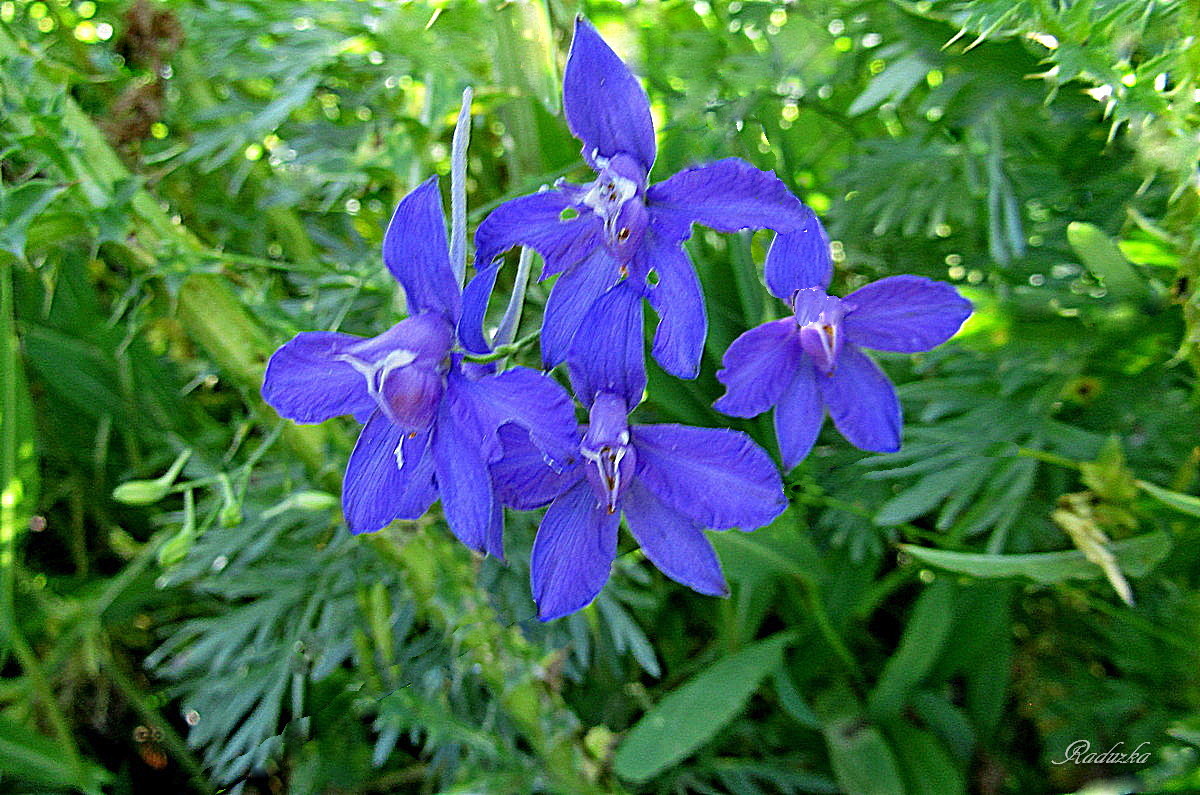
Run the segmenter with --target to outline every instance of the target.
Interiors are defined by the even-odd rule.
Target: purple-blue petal
[[[824,290],[830,282],[833,270],[829,240],[818,218],[805,207],[805,217],[800,227],[791,233],[777,235],[768,252],[764,266],[764,277],[769,290],[778,298],[790,304],[793,293],[797,290],[817,287]]]
[[[531,552],[531,585],[540,620],[548,621],[581,609],[592,601],[607,581],[616,552],[619,512],[609,513],[601,507],[587,482],[582,480],[552,502],[542,521]]]
[[[646,386],[645,356],[643,337],[643,295],[626,279],[611,288],[593,303],[572,343],[568,357],[570,378],[575,394],[585,407],[590,408],[596,395],[602,392],[609,392],[624,397],[628,411],[640,402]]]
[[[584,318],[596,299],[621,278],[620,265],[603,247],[599,247],[585,260],[576,264],[559,276],[552,289],[545,308],[540,341],[543,361],[547,367],[554,367],[566,359],[572,342]]]
[[[971,303],[960,295],[952,285],[913,275],[902,275],[882,279],[860,288],[843,299],[846,309],[843,325],[848,339],[857,345],[879,350],[907,353],[927,351],[951,338],[971,313]]]
[[[641,483],[634,482],[623,497],[622,505],[629,529],[646,555],[657,568],[672,579],[700,593],[712,596],[727,596],[728,589],[713,547],[701,529],[689,519],[666,505]]]
[[[751,530],[769,523],[787,507],[780,476],[768,454],[743,433],[731,430],[665,424],[636,426],[630,430],[638,457],[638,479],[667,506],[707,528],[724,529],[735,527]]]
[[[544,267],[541,279],[562,271],[587,257],[601,241],[602,220],[588,208],[575,205],[581,191],[577,186],[564,185],[562,189],[547,190],[513,199],[498,206],[482,221],[475,234],[476,264],[481,268],[487,266],[498,256],[514,246],[521,245],[534,249],[543,257]]]
[[[714,403],[714,408],[728,415],[748,418],[764,412],[777,403],[784,391],[794,378],[804,356],[794,319],[791,317],[763,324],[740,335],[728,348],[723,358],[723,367],[715,376],[726,388],[726,393]]]
[[[503,545],[504,517],[504,508],[499,500],[493,500],[492,507],[492,519],[485,540],[485,552],[501,561],[505,561],[505,555]]]
[[[394,351],[405,350],[414,354],[417,360],[429,364],[436,364],[446,357],[453,343],[453,326],[439,313],[414,313],[405,318],[378,336],[367,339],[347,351],[356,358],[368,362],[378,362]]]
[[[670,237],[678,242],[689,237],[691,224],[696,223],[724,232],[732,232],[744,229],[769,229],[784,232],[799,228],[811,213],[772,172],[763,171],[738,158],[728,158],[678,172],[667,179],[650,187],[647,192],[648,204],[657,224],[670,229]]]
[[[492,350],[483,328],[487,309],[501,263],[496,262],[479,267],[474,277],[466,284],[462,296],[462,309],[457,328],[457,335],[464,348],[471,353],[486,354]]]
[[[703,294],[699,280],[687,255],[680,244],[649,233],[639,256],[643,263],[642,269],[653,269],[657,275],[657,283],[649,289],[648,299],[661,319],[653,341],[652,353],[664,370],[679,378],[694,378],[698,373],[707,330],[707,317]]]
[[[343,511],[350,530],[354,533],[377,531],[395,519],[417,519],[426,512],[436,497],[432,461],[428,449],[431,434],[428,430],[409,435],[393,424],[380,412],[375,412],[363,428],[348,462],[342,493]]]
[[[797,367],[792,378],[780,396],[775,408],[774,425],[784,470],[790,470],[806,457],[818,437],[824,418],[824,405],[816,379],[827,377],[818,373],[810,360],[804,357]]]
[[[591,165],[596,165],[598,158],[608,158],[623,153],[635,158],[645,173],[649,172],[655,158],[656,148],[654,130],[646,93],[632,73],[587,20],[577,16],[574,35],[565,69],[563,86],[564,110],[570,130],[583,144],[584,157]]]
[[[454,324],[458,320],[460,308],[460,289],[451,268],[440,194],[436,176],[428,179],[400,201],[386,231],[383,244],[383,258],[386,266],[404,288],[410,314],[437,312]]]
[[[427,427],[435,416],[444,391],[444,376],[432,368],[419,366],[406,366],[397,368],[383,374],[380,379],[381,408],[391,421],[404,430],[413,431]]]
[[[448,389],[461,415],[469,413],[475,435],[471,445],[489,461],[499,457],[502,453],[496,431],[506,423],[513,423],[525,429],[538,449],[556,463],[564,462],[575,454],[578,448],[577,424],[572,400],[564,388],[551,377],[525,367],[513,367],[498,374],[472,379],[457,373],[451,373]]]
[[[494,519],[494,497],[487,464],[473,423],[456,401],[447,399],[440,405],[433,436],[431,449],[438,490],[447,524],[456,537],[470,548],[481,552],[488,550],[489,531]]]
[[[509,507],[521,510],[529,510],[546,505],[582,478],[578,462],[574,458],[554,466],[547,462],[545,454],[530,441],[529,433],[515,425],[510,424],[500,427],[498,434],[502,447],[502,457],[489,466],[496,498]]]
[[[867,356],[852,345],[842,347],[831,375],[816,375],[826,406],[835,425],[845,438],[860,449],[876,452],[896,452],[901,446],[901,409],[894,387],[880,368]]]
[[[363,339],[352,335],[332,332],[302,332],[278,349],[269,359],[262,389],[263,397],[281,416],[299,423],[318,423],[342,414],[370,415],[376,403],[369,393],[365,377],[345,361],[338,360],[337,356],[362,343]]]

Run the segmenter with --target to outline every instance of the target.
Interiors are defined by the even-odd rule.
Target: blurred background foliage
[[[1200,5],[1194,0],[864,0],[607,3],[347,0],[0,1],[0,488],[0,781],[6,791],[496,792],[913,793],[1070,791],[1102,778],[1125,790],[1200,788],[1200,567],[1196,375],[1200,360],[1198,204]],[[348,419],[302,429],[280,421],[257,396],[266,356],[300,329],[377,333],[404,311],[378,254],[383,228],[396,201],[430,172],[448,173],[451,126],[464,85],[476,89],[468,187],[472,224],[503,199],[586,173],[560,114],[559,78],[574,15],[584,11],[645,80],[660,133],[657,173],[732,154],[774,171],[828,221],[842,293],[883,275],[917,273],[957,283],[978,309],[956,341],[928,355],[882,357],[901,389],[908,424],[902,452],[865,456],[831,433],[786,481],[792,506],[776,524],[752,534],[713,534],[734,592],[727,601],[700,597],[664,579],[629,546],[595,606],[546,626],[534,620],[526,564],[537,516],[509,515],[509,566],[471,557],[433,516],[352,539],[338,515],[339,477],[356,433]],[[762,288],[758,271],[769,236],[698,234],[690,246],[706,287],[712,329],[701,378],[684,383],[653,372],[643,420],[717,425],[715,368],[736,334],[784,311]],[[1055,764],[1078,741],[1151,753],[1142,764]],[[773,450],[769,420],[733,421]]]

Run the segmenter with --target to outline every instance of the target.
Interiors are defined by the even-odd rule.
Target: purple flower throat
[[[631,444],[625,401],[609,392],[598,395],[589,415],[590,425],[579,450],[587,463],[586,476],[594,493],[609,515],[617,511],[618,499],[632,481],[636,467],[636,452]]]
[[[595,153],[593,161],[598,173],[595,181],[581,186],[569,186],[562,182],[557,187],[569,193],[575,206],[582,211],[592,211],[602,222],[602,240],[605,247],[619,263],[621,276],[628,276],[628,264],[641,244],[649,222],[649,216],[645,201],[646,177],[644,169],[630,156],[621,153],[607,159]]]
[[[450,354],[452,330],[448,323],[425,315],[419,325],[404,320],[387,332],[335,356],[335,360],[344,362],[364,377],[368,393],[385,416],[411,436],[428,426],[433,420],[445,389],[447,374],[452,366]]]
[[[822,288],[814,287],[797,290],[793,293],[791,303],[799,333],[801,347],[812,359],[820,371],[827,375],[831,375],[843,342],[842,323],[845,312],[843,301],[835,296],[826,295]]]

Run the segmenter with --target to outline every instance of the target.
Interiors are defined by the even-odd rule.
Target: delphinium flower
[[[502,557],[502,509],[494,495],[487,465],[503,453],[496,430],[504,424],[523,428],[531,444],[551,461],[568,458],[577,444],[569,431],[556,431],[575,422],[573,406],[565,390],[546,375],[518,366],[496,374],[492,365],[470,363],[454,350],[454,329],[461,310],[460,289],[452,271],[437,180],[431,177],[401,201],[385,234],[384,263],[405,290],[410,316],[373,339],[335,332],[303,332],[277,350],[268,363],[263,389],[264,399],[284,417],[302,423],[317,423],[346,413],[365,423],[349,460],[343,486],[342,505],[351,532],[377,531],[394,519],[417,519],[440,497],[448,526],[468,547]]]
[[[648,177],[656,155],[655,136],[647,96],[636,78],[587,21],[578,17],[564,75],[563,102],[569,129],[583,144],[583,158],[598,174],[593,182],[581,185],[560,182],[552,189],[511,200],[494,210],[476,230],[476,262],[480,270],[465,291],[460,335],[466,348],[480,353],[487,345],[481,325],[500,264],[493,260],[515,244],[530,247],[542,255],[545,265],[540,278],[560,274],[546,305],[541,338],[543,360],[548,367],[569,359],[572,340],[580,328],[590,328],[597,319],[594,301],[620,280],[628,278],[656,310],[660,318],[652,353],[667,372],[687,378],[696,376],[708,326],[700,283],[683,246],[695,222],[723,232],[764,228],[787,231],[801,224],[806,210],[777,177],[733,157],[679,172],[664,181],[649,186]],[[641,336],[640,305],[637,325],[626,333]]]
[[[716,555],[703,529],[755,529],[771,522],[787,507],[780,478],[771,458],[746,435],[738,431],[667,424],[629,425],[628,414],[645,384],[634,375],[621,393],[602,391],[589,400],[589,424],[577,431],[577,455],[564,466],[551,467],[525,434],[511,425],[500,429],[505,455],[491,467],[499,498],[510,507],[527,510],[550,504],[535,538],[531,562],[531,584],[540,619],[549,620],[576,611],[592,601],[607,581],[617,550],[617,533],[621,515],[646,556],[667,576],[705,595],[726,595],[727,587]],[[576,386],[594,381],[572,371]]]
[[[886,375],[860,348],[906,353],[927,351],[951,338],[970,314],[972,305],[949,284],[911,275],[887,277],[839,298],[825,293],[833,272],[828,240],[818,220],[813,216],[803,229],[775,237],[764,267],[768,289],[791,307],[793,315],[752,328],[736,339],[727,350],[717,377],[728,390],[713,406],[731,416],[751,417],[775,407],[774,424],[784,466],[789,469],[805,457],[817,438],[826,410],[843,436],[859,449],[890,453],[900,448],[902,419],[898,396]]]

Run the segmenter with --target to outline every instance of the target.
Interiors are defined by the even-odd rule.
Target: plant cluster
[[[271,356],[262,390],[266,401],[288,419],[312,423],[347,414],[366,422],[348,464],[341,502],[352,532],[377,531],[395,519],[419,520],[439,498],[449,527],[468,547],[503,558],[503,509],[549,507],[532,551],[532,586],[542,620],[555,619],[591,603],[609,577],[622,513],[646,556],[671,578],[709,596],[729,594],[715,552],[701,530],[765,527],[787,507],[780,480],[767,455],[745,433],[669,425],[630,428],[628,415],[641,402],[646,385],[641,307],[643,297],[662,314],[653,352],[668,373],[695,377],[707,332],[703,294],[682,244],[697,221],[721,229],[770,228],[782,233],[766,259],[766,278],[776,296],[791,302],[795,317],[765,324],[734,340],[719,376],[730,390],[716,405],[725,413],[750,417],[779,402],[776,427],[789,469],[812,448],[827,404],[838,427],[861,449],[892,453],[900,448],[900,405],[889,380],[855,345],[911,353],[927,351],[954,335],[971,310],[951,286],[919,277],[892,277],[862,288],[843,300],[824,294],[833,270],[827,237],[816,218],[776,178],[734,158],[695,168],[646,188],[656,148],[646,95],[628,69],[581,16],[564,73],[564,112],[598,178],[585,186],[568,185],[506,202],[486,217],[476,234],[476,248],[489,263],[514,244],[529,244],[547,261],[540,279],[561,273],[547,302],[540,335],[545,366],[567,361],[576,396],[590,413],[588,425],[577,430],[570,397],[554,382],[525,367],[497,372],[495,346],[512,342],[501,330],[489,344],[481,324],[497,273],[490,264],[461,295],[465,263],[451,261],[436,178],[427,180],[400,203],[384,237],[384,263],[404,288],[410,316],[376,338],[365,339],[334,332],[303,332]],[[464,322],[472,354],[455,352],[456,326]],[[524,296],[516,293],[508,306],[519,312]],[[465,142],[455,162],[465,166]]]
[[[1195,6],[1181,0],[824,0],[817,2],[396,3],[392,0],[9,0],[0,11],[0,788],[17,792],[256,791],[704,792],[1064,792],[1107,778],[1147,791],[1200,787],[1197,392],[1200,263]],[[593,69],[564,74],[580,10],[595,25]],[[570,87],[599,73],[610,93],[575,108]],[[539,541],[594,526],[591,552]],[[679,460],[739,463],[730,480]],[[281,395],[309,414],[290,422],[271,406]],[[448,236],[432,174],[449,184]],[[856,374],[853,401],[833,384]]]

